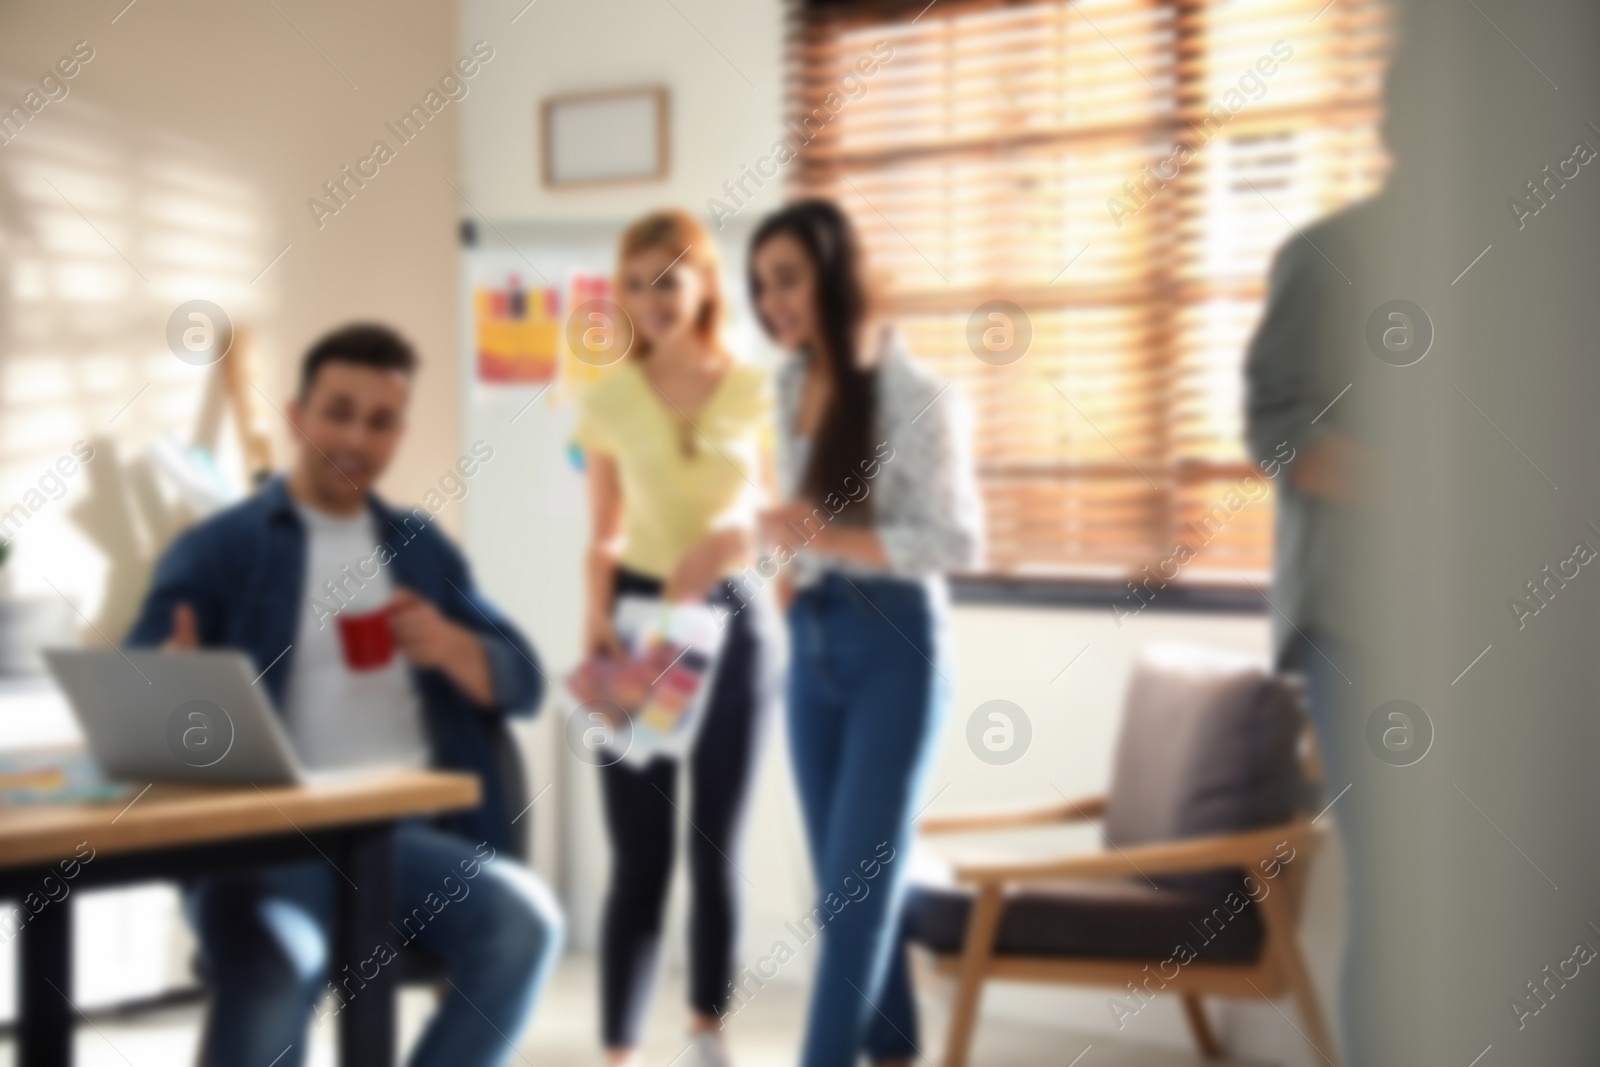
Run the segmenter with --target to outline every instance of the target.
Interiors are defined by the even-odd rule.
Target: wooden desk
[[[472,807],[479,802],[479,784],[474,776],[417,770],[391,772],[299,787],[216,787],[156,783],[130,802],[0,807],[0,895],[21,900],[18,1062],[33,1067],[68,1067],[76,1010],[71,1001],[71,893],[82,888],[157,879],[178,879],[241,868],[320,858],[338,870],[339,906],[330,973],[370,960],[375,946],[389,938],[394,909],[392,831],[397,820]],[[339,1013],[340,1062],[347,1067],[392,1067],[395,1056],[394,967],[383,967]],[[17,915],[0,917],[0,933],[12,934]]]

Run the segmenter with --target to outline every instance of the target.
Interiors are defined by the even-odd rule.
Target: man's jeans
[[[494,858],[491,848],[417,824],[403,824],[396,832],[395,936],[373,967],[410,942],[449,964],[451,984],[409,1061],[411,1067],[488,1067],[505,1064],[560,951],[564,930],[559,906],[538,877],[510,858]],[[312,1013],[318,1026],[334,1024],[342,1003],[362,994],[358,976],[328,974],[339,873],[326,862],[316,861],[200,879],[186,894],[186,908],[200,939],[213,997],[199,1062],[212,1067],[298,1067],[305,1061]]]

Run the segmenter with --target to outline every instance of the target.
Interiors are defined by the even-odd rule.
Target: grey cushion
[[[1114,846],[1123,847],[1239,832],[1288,822],[1302,790],[1296,748],[1303,723],[1298,689],[1256,660],[1194,646],[1171,644],[1144,649],[1134,669],[1127,693],[1104,821],[1104,834]],[[1238,877],[1208,876],[1156,880],[1214,900],[1240,883]]]
[[[1129,682],[1103,828],[1110,842],[1121,847],[1207,835],[1232,833],[1285,822],[1292,816],[1300,782],[1296,746],[1302,722],[1297,690],[1254,661],[1189,646],[1160,645],[1143,652]]]
[[[995,950],[998,955],[1061,958],[1168,959],[1186,945],[1201,962],[1251,962],[1259,956],[1263,935],[1258,909],[1241,895],[1223,904],[1176,891],[1153,889],[1143,882],[1099,881],[1030,887],[1008,895],[997,934]],[[941,954],[959,953],[964,944],[973,898],[971,891],[947,885],[915,884],[906,896],[905,938]]]

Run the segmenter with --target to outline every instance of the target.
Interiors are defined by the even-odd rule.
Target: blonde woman
[[[689,1054],[675,1067],[722,1067],[728,1062],[719,1029],[733,977],[741,880],[735,862],[770,685],[775,624],[757,599],[747,603],[731,579],[750,557],[754,516],[759,503],[760,445],[770,413],[768,382],[762,370],[736,360],[718,341],[724,298],[715,242],[692,215],[665,210],[636,221],[622,235],[618,271],[619,302],[635,335],[625,361],[585,395],[577,438],[585,453],[592,520],[587,569],[586,652],[606,654],[619,650],[611,618],[615,597],[627,593],[719,602],[728,609],[725,640],[695,748],[683,763],[659,758],[641,769],[617,763],[600,770],[613,863],[601,934],[602,1035],[611,1067],[635,1066],[661,939],[664,906],[672,868],[676,816],[687,807],[690,899]],[[691,780],[687,804],[677,798],[681,778]]]

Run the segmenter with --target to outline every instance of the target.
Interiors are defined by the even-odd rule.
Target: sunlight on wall
[[[100,614],[114,557],[122,558],[133,544],[150,553],[151,531],[111,523],[92,534],[79,525],[92,488],[120,486],[119,472],[161,437],[188,446],[211,369],[183,363],[167,347],[167,320],[177,305],[200,297],[217,303],[239,324],[256,323],[272,308],[272,274],[256,278],[278,250],[265,245],[263,211],[257,191],[196,145],[120,122],[80,101],[41,114],[0,150],[0,538],[10,538],[13,554],[0,575],[0,594],[37,601],[60,616],[63,640],[76,631],[91,641],[101,639],[59,601],[65,596],[90,619]],[[174,888],[162,885],[84,894],[78,901],[76,1002],[89,1007],[158,994],[186,969]],[[0,945],[0,1018],[14,1017],[13,944]],[[91,442],[94,458],[79,466],[78,441]],[[218,457],[225,470],[237,469],[236,448]],[[23,741],[13,730],[0,732],[0,744]],[[68,729],[64,707],[52,707],[62,729]],[[0,79],[0,100],[17,95]]]
[[[210,369],[182,363],[167,347],[167,318],[180,303],[200,297],[216,302],[239,324],[256,321],[271,307],[271,275],[255,278],[276,251],[266,247],[260,199],[254,187],[230,173],[200,146],[153,131],[133,129],[79,101],[73,109],[44,113],[0,150],[0,524],[0,536],[12,536],[14,555],[0,576],[0,589],[19,596],[54,596],[52,584],[91,619],[97,614],[107,578],[107,553],[72,518],[90,488],[90,467],[63,476],[56,465],[79,442],[110,436],[115,450],[97,449],[95,475],[105,475],[113,451],[125,462],[163,435],[187,446]],[[119,529],[103,537],[140,538],[145,531]]]

